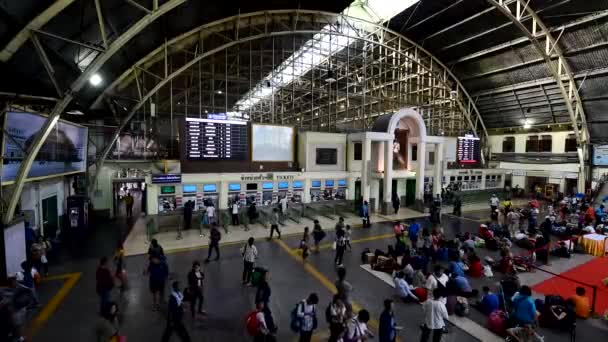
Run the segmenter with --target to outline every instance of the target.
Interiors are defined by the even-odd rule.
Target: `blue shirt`
[[[449,265],[449,271],[453,274],[455,273],[456,275],[461,276],[465,276],[464,268],[463,267],[463,263],[461,262],[452,261]]]
[[[420,225],[417,223],[413,223],[409,226],[409,230],[408,232],[410,239],[412,238],[416,239],[418,235],[420,229]]]
[[[486,315],[488,315],[499,308],[499,300],[497,295],[492,293],[486,295],[485,294],[482,298],[481,303],[481,311]]]
[[[515,319],[521,324],[529,324],[535,322],[536,318],[536,308],[534,302],[532,298],[528,296],[523,296],[517,293],[513,296],[512,303],[514,314]]]
[[[467,279],[463,276],[456,276],[458,277],[454,278],[454,282],[456,286],[458,289],[459,290],[463,292],[472,292],[472,289]]]
[[[379,342],[391,342],[395,341],[396,335],[396,328],[395,330],[396,324],[393,316],[390,312],[383,311],[380,317],[379,328]]]

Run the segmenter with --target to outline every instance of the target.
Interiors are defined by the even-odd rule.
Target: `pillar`
[[[426,142],[418,140],[417,145],[417,159],[416,182],[416,192],[415,196],[418,210],[423,209],[424,199],[424,182],[426,159]]]
[[[310,203],[311,201],[311,197],[310,193],[311,187],[311,180],[310,178],[306,178],[304,181],[303,188],[303,195],[302,202],[305,203]]]
[[[383,188],[382,211],[383,214],[387,214],[392,213],[392,207],[391,203],[392,197],[392,187],[393,165],[393,150],[391,141],[384,141],[384,173]]]
[[[583,149],[584,148],[581,147],[577,148],[577,153],[579,157],[580,164],[579,165],[579,169],[577,183],[577,192],[581,193],[585,193],[586,188],[585,187],[585,168],[583,160],[584,160],[583,153]]]
[[[230,208],[229,207],[228,200],[228,182],[226,181],[220,181],[219,188],[219,201],[218,205],[221,210]]]
[[[361,194],[364,201],[369,201],[370,197],[370,191],[369,184],[371,171],[370,169],[371,165],[370,161],[371,153],[371,141],[365,137],[362,143],[362,157],[361,180]]]
[[[443,143],[436,143],[435,146],[434,174],[433,193],[434,195],[441,194],[442,185],[443,167]]]

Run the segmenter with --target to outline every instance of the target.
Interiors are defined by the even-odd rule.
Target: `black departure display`
[[[243,121],[210,119],[186,118],[186,126],[185,124],[186,136],[185,138],[187,159],[192,160],[246,160],[248,152],[248,133],[247,122]]]
[[[481,152],[480,145],[480,139],[472,135],[466,135],[463,137],[458,137],[457,152],[457,158],[460,163],[464,163],[468,164],[472,163],[476,163],[480,161]]]

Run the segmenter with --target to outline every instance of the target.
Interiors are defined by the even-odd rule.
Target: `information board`
[[[472,135],[466,135],[463,137],[458,137],[457,150],[457,156],[458,162],[470,164],[471,163],[476,163],[480,161],[481,150],[480,147],[480,139]]]
[[[594,145],[593,148],[593,165],[600,166],[608,166],[608,145]]]
[[[243,121],[210,119],[186,118],[186,124],[185,128],[186,134],[185,140],[186,146],[186,157],[190,160],[246,160],[248,153],[248,133],[247,122]]]

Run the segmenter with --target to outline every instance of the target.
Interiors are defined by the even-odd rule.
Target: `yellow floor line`
[[[303,265],[305,270],[311,275],[333,294],[337,292],[335,285],[329,279],[313,266],[309,263],[303,262],[302,258],[284,242],[281,240],[275,240],[275,244],[276,243],[284,250],[295,260],[299,263]],[[377,330],[379,325],[377,320],[371,319],[367,324],[375,330]],[[357,312],[363,309],[358,303],[352,301],[352,305],[353,311]]]
[[[350,244],[355,244],[359,243],[372,241],[395,237],[393,232],[388,234],[384,234],[373,236],[363,238],[359,239],[351,240]],[[331,243],[327,243],[319,245],[319,250],[324,250],[333,248],[333,242]],[[292,250],[297,253],[301,254],[301,249],[299,248],[293,248]]]
[[[48,277],[45,281],[65,279],[64,283],[60,289],[40,311],[33,320],[28,328],[26,333],[28,342],[33,339],[33,338],[40,329],[49,319],[54,313],[81,277],[81,273],[70,273],[72,274],[67,274]]]

